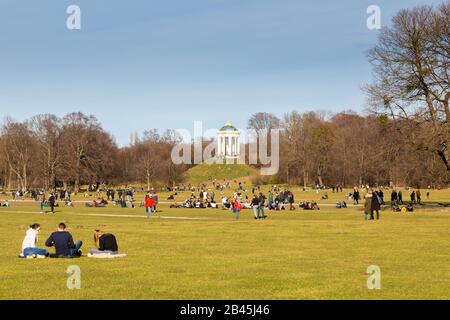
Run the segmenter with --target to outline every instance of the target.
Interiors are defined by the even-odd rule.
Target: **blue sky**
[[[289,0],[120,0],[42,0],[36,1],[0,0],[0,118],[8,115],[20,121],[38,113],[53,113],[61,115],[75,110],[96,115],[106,130],[112,133],[120,145],[126,145],[132,132],[141,132],[147,129],[187,128],[192,130],[194,120],[203,120],[205,128],[218,128],[227,120],[244,129],[250,115],[259,111],[271,112],[279,116],[291,111],[328,110],[334,112],[351,109],[362,113],[366,99],[360,89],[363,84],[371,81],[371,70],[364,53],[375,43],[378,31],[369,31],[366,26],[366,8],[373,3],[381,7],[383,25],[389,24],[390,18],[401,8],[441,2],[432,0],[339,0],[311,1]],[[82,30],[71,30],[66,29],[66,8],[72,4],[80,5],[82,13]]]

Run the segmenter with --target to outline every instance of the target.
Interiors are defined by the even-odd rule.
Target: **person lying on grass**
[[[100,254],[117,254],[118,252],[118,246],[116,238],[113,234],[103,232],[103,231],[99,230],[95,230],[94,235],[94,242],[96,246],[97,249],[90,249],[89,252],[91,255]]]
[[[22,252],[20,255],[21,258],[45,258],[49,256],[48,250],[36,248],[36,244],[38,240],[38,236],[41,230],[40,224],[34,223],[36,224],[32,224],[26,232],[26,235],[23,241],[22,246]]]
[[[10,205],[8,201],[8,200],[3,201],[5,202],[0,202],[0,206],[3,207],[10,207]]]
[[[64,223],[60,223],[56,232],[52,233],[48,239],[45,244],[48,247],[55,247],[56,254],[52,257],[61,258],[76,258],[81,257],[82,253],[80,249],[82,245],[82,241],[78,241],[75,245],[72,235],[66,230],[66,226]]]

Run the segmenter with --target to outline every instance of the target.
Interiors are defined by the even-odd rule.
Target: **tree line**
[[[175,184],[182,178],[183,166],[174,166],[170,158],[171,149],[177,142],[177,136],[168,130],[164,135],[159,135],[155,130],[147,132],[131,146],[119,148],[111,135],[104,130],[98,120],[94,116],[76,112],[60,118],[54,115],[48,114],[37,115],[28,120],[19,123],[7,117],[1,129],[0,140],[0,186],[5,190],[26,190],[32,188],[36,188],[49,190],[57,188],[71,188],[77,193],[82,185],[94,185],[98,186],[102,184],[115,185],[133,182],[144,182],[149,189],[156,181],[171,185]]]
[[[267,183],[284,183],[309,187],[318,185],[325,186],[385,185],[434,186],[444,186],[448,184],[450,174],[438,153],[433,152],[417,143],[428,131],[424,131],[409,119],[392,119],[377,115],[362,115],[349,111],[333,115],[323,112],[300,113],[293,111],[280,118],[268,113],[257,113],[247,122],[250,130],[280,129],[280,169],[277,175],[261,180]],[[155,130],[147,131],[131,145],[119,148],[112,136],[104,130],[96,118],[79,113],[72,113],[60,118],[47,114],[35,116],[23,122],[16,122],[8,118],[3,125],[0,136],[0,184],[3,190],[41,188],[48,190],[56,188],[68,188],[77,192],[82,185],[123,185],[137,183],[148,189],[165,186],[173,187],[184,182],[184,174],[192,165],[175,165],[170,157],[173,147],[181,141],[175,132],[169,130],[162,134]]]

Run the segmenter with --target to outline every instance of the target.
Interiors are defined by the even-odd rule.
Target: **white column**
[[[235,154],[235,141],[236,143],[235,138],[233,135],[232,144],[233,142],[232,149],[232,156],[236,155]]]
[[[228,146],[228,155],[231,156],[232,154],[232,141],[231,136],[228,136],[228,143],[229,141]]]
[[[228,140],[227,136],[223,136],[223,155],[226,156],[227,154],[228,144]]]
[[[217,146],[216,153],[216,157],[220,156],[221,142],[221,138],[222,137],[218,136]]]
[[[232,152],[231,155],[234,156],[235,152],[235,138],[233,135],[232,140],[232,150],[231,148]]]
[[[237,137],[237,154],[239,157],[240,153],[240,139],[241,138]]]

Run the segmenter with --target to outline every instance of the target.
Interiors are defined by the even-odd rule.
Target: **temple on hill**
[[[227,122],[217,133],[217,149],[216,153],[218,158],[238,158],[241,152],[240,147],[240,135],[241,135],[240,131],[229,122]]]

